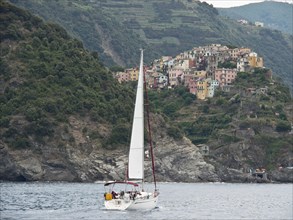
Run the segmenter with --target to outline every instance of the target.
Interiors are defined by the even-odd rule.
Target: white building
[[[237,71],[240,72],[244,72],[248,71],[248,70],[250,66],[249,67],[249,62],[247,58],[248,57],[242,57],[244,58],[239,58],[237,62]]]
[[[256,21],[255,24],[255,26],[260,27],[264,27],[264,23],[262,22],[260,22]]]
[[[219,87],[219,82],[217,80],[213,80],[209,78],[207,79],[208,83],[207,92],[207,97],[211,98],[214,97],[215,89],[216,91],[217,87]]]

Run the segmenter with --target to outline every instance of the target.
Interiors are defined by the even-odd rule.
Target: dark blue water
[[[1,194],[0,219],[63,219],[131,219],[185,219],[275,219],[293,219],[292,202],[293,193],[292,195],[293,184],[235,184],[213,183],[159,183],[160,197],[158,208],[151,211],[106,211],[103,206],[103,198],[104,188],[103,184],[69,183],[16,183],[6,182],[0,184]]]

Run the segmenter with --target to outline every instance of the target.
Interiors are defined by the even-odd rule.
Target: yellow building
[[[206,78],[207,74],[206,71],[202,70],[200,71],[195,71],[194,73],[195,77],[204,78]]]
[[[207,97],[208,89],[207,91],[208,84],[206,80],[199,80],[201,81],[197,81],[197,98],[201,100],[203,100]]]
[[[137,81],[138,80],[138,76],[139,72],[138,68],[130,68],[132,69],[128,69],[124,70],[128,73],[129,73],[130,77],[130,80],[133,81]]]
[[[263,59],[262,57],[258,57],[256,53],[252,53],[254,54],[250,54],[249,58],[248,56],[248,60],[250,67],[256,68],[254,67],[261,67],[259,68],[263,67]]]

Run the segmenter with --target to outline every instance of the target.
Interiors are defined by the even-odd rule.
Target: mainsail
[[[131,139],[129,155],[128,174],[128,178],[131,179],[144,180],[144,108],[143,75],[143,50],[141,50],[141,55],[138,80],[138,85],[137,89],[135,106],[133,122]]]

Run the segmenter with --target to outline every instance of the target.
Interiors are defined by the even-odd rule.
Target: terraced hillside
[[[46,19],[59,23],[72,35],[81,39],[86,47],[91,50],[98,51],[101,59],[106,65],[132,66],[137,64],[138,48],[143,47],[146,49],[146,61],[149,62],[160,57],[162,55],[175,55],[194,46],[206,45],[212,43],[249,47],[265,58],[265,65],[273,69],[274,73],[282,78],[292,89],[292,35],[285,35],[278,31],[262,28],[242,26],[235,21],[220,16],[217,10],[210,5],[204,2],[185,0],[173,1],[175,0],[151,0],[147,1],[133,0],[54,0],[50,1],[40,0],[10,0],[10,2],[23,7]]]
[[[256,21],[263,22],[265,27],[267,27],[281,31],[292,35],[293,27],[292,15],[293,13],[293,4],[286,3],[282,2],[268,1],[262,1],[264,2],[255,3],[242,6],[238,7],[226,8],[220,8],[218,9],[221,15],[229,17],[233,19],[245,19],[253,23]]]

